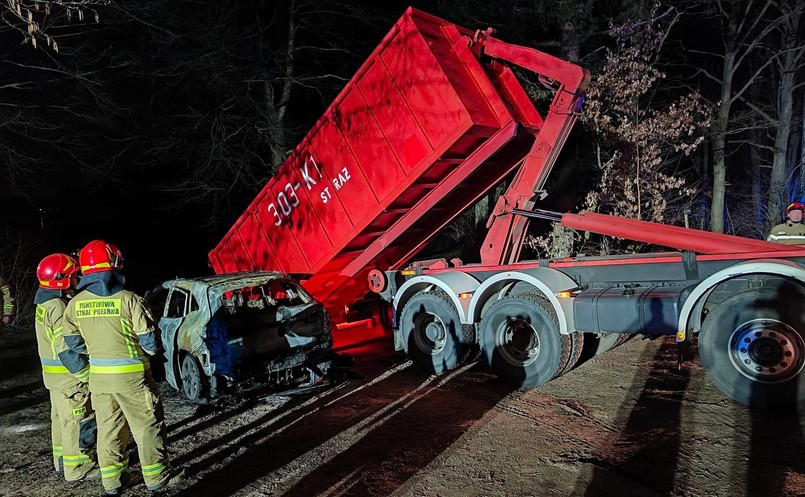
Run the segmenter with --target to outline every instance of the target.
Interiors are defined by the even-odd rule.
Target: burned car
[[[287,274],[263,271],[226,274],[206,277],[167,280],[146,296],[159,325],[165,358],[165,380],[191,401],[212,400],[228,389],[245,385],[294,386],[314,384],[328,374],[333,359],[330,321],[324,307]]]

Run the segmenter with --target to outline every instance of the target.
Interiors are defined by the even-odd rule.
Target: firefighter
[[[72,350],[80,350],[85,346],[89,354],[90,374],[89,384],[98,423],[98,458],[105,492],[109,495],[119,495],[124,485],[128,459],[126,447],[131,433],[137,445],[142,474],[148,490],[155,491],[182,479],[183,473],[170,466],[166,443],[166,426],[164,421],[162,399],[150,370],[149,357],[158,352],[157,328],[149,307],[143,298],[132,292],[124,289],[123,256],[116,246],[101,240],[93,240],[80,251],[79,258],[82,277],[78,287],[79,292],[66,307],[63,331],[66,343]]]
[[[793,202],[786,207],[786,221],[773,227],[767,239],[767,241],[785,244],[805,244],[805,224],[802,223],[803,217],[803,212],[805,212],[805,205],[800,202]]]
[[[10,325],[13,321],[15,312],[15,300],[11,285],[5,277],[0,274],[0,339],[3,335],[3,329],[6,325]]]
[[[62,326],[64,310],[77,280],[78,270],[77,261],[68,255],[58,253],[49,255],[40,262],[36,270],[39,288],[35,295],[35,330],[45,387],[49,390],[51,403],[51,432],[54,469],[63,474],[67,481],[96,480],[100,478],[100,472],[95,461],[94,447],[96,438],[96,424],[87,383],[89,375],[88,358],[69,349],[62,338]]]
[[[2,318],[0,318],[0,337],[2,334],[3,326],[11,324],[15,314],[15,300],[10,283],[6,278],[0,275],[0,308]]]

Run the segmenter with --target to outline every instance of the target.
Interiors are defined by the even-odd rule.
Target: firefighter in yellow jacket
[[[800,202],[793,202],[786,207],[786,221],[773,227],[770,232],[767,241],[785,244],[805,244],[805,224],[803,224],[803,213],[805,210],[805,205]]]
[[[33,300],[36,305],[35,329],[45,388],[49,389],[51,404],[51,430],[53,461],[56,471],[64,474],[67,481],[96,480],[101,477],[95,461],[94,449],[96,437],[96,425],[88,388],[89,366],[87,357],[70,350],[66,345],[62,336],[63,314],[68,301],[69,293],[77,281],[78,265],[76,260],[65,254],[51,254],[42,260],[35,271],[40,285]]]
[[[2,329],[4,325],[9,325],[12,323],[15,313],[15,301],[10,284],[6,278],[0,275],[0,335],[2,335]]]
[[[124,288],[125,278],[122,272],[123,258],[116,246],[101,240],[93,240],[80,251],[79,260],[83,276],[77,288],[80,292],[67,304],[63,326],[63,334],[68,347],[79,352],[84,345],[89,356],[90,370],[89,386],[98,423],[98,458],[105,492],[109,495],[119,495],[124,485],[124,476],[128,463],[126,446],[131,433],[137,445],[142,474],[148,490],[155,491],[181,479],[183,473],[171,467],[166,446],[166,428],[163,415],[162,399],[150,371],[149,357],[158,351],[157,328],[149,307],[143,298]]]
[[[13,320],[15,312],[15,301],[11,286],[7,279],[0,274],[0,339],[3,335],[3,329],[5,325],[10,325]]]

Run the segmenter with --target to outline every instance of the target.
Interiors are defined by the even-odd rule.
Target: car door
[[[178,362],[179,358],[176,348],[178,331],[186,316],[190,297],[189,292],[180,288],[174,287],[170,289],[166,302],[163,315],[159,320],[159,324],[166,362],[165,373],[166,378],[170,385],[178,389],[178,382],[176,376],[176,372],[179,366]]]

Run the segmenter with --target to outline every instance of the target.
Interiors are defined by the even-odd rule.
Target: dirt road
[[[391,350],[390,340],[380,340],[349,350],[356,358],[356,377],[313,396],[250,398],[219,407],[187,404],[164,386],[173,462],[188,468],[188,479],[160,495],[193,496],[337,495],[342,496],[660,496],[805,496],[805,441],[801,427],[803,419],[795,414],[755,412],[729,401],[707,381],[696,361],[681,371],[676,369],[674,340],[635,340],[590,361],[537,390],[512,390],[476,363],[441,377],[427,377],[413,368],[404,356]],[[70,484],[60,480],[50,467],[49,412],[47,393],[40,381],[32,335],[17,328],[0,343],[0,496],[50,497],[93,496],[102,493],[99,482]],[[149,494],[141,483],[127,490],[124,495],[140,496]]]

